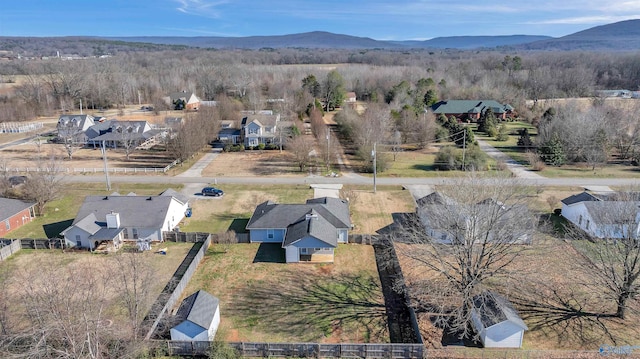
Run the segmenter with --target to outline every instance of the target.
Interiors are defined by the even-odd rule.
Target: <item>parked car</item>
[[[211,196],[220,197],[224,195],[224,192],[221,190],[217,188],[213,187],[204,187],[201,192],[202,196]]]

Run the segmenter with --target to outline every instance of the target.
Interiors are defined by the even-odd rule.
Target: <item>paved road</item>
[[[111,182],[130,183],[200,184],[205,185],[213,183],[224,184],[244,184],[248,185],[261,184],[288,184],[292,185],[301,184],[314,184],[319,183],[363,185],[373,185],[372,177],[367,177],[356,174],[351,174],[347,176],[341,176],[336,178],[319,176],[293,177],[267,177],[263,176],[241,177],[184,177],[131,175],[111,176]],[[638,184],[640,180],[632,178],[542,178],[538,179],[520,178],[520,182],[530,185],[555,186],[620,186]],[[377,185],[435,185],[442,184],[447,181],[448,177],[400,178],[377,178]],[[70,183],[95,182],[104,182],[104,175],[79,175],[77,176],[67,176],[64,180]]]

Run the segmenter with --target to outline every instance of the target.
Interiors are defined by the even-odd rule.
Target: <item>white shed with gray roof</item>
[[[472,322],[484,347],[487,348],[520,348],[522,345],[524,333],[528,328],[517,312],[509,301],[496,293],[490,291],[473,297],[473,303],[474,305],[471,312]]]
[[[217,330],[220,322],[220,316],[219,299],[204,290],[199,290],[183,300],[180,307],[176,313],[177,325],[170,329],[171,340],[176,341],[210,341],[214,339]]]

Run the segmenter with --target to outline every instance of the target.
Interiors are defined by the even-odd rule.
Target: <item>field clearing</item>
[[[597,350],[601,344],[626,345],[633,345],[640,335],[640,315],[636,311],[623,321],[606,315],[616,312],[614,304],[611,300],[606,300],[589,286],[593,281],[593,276],[581,266],[581,258],[569,243],[540,234],[536,243],[529,247],[512,263],[510,277],[499,280],[492,280],[487,283],[488,287],[506,296],[514,305],[529,328],[524,336],[523,349],[540,350],[566,349]],[[435,272],[418,265],[402,253],[411,250],[412,245],[396,244],[403,273],[409,287],[438,276]],[[435,327],[429,319],[429,313],[419,312],[418,316],[421,330],[426,343],[438,349],[442,336],[442,330]],[[631,305],[637,309],[640,305],[637,300]]]
[[[100,173],[104,167],[104,164],[100,150],[91,148],[83,148],[76,150],[73,154],[73,158],[69,160],[64,146],[61,144],[43,143],[40,148],[33,142],[28,142],[23,144],[10,147],[0,150],[0,155],[7,164],[8,168],[35,168],[39,165],[37,161],[39,157],[47,159],[52,157],[59,160],[59,167],[64,169],[69,168],[73,172],[74,169],[93,173],[95,168]],[[107,149],[108,168],[114,168],[131,169],[136,168],[141,169],[162,168],[174,161],[170,157],[168,152],[158,149],[153,148],[149,150],[136,150],[130,154],[130,159],[127,160],[123,150],[117,149]],[[137,172],[137,174],[142,174],[145,172]]]
[[[372,188],[367,188],[360,186],[355,187],[349,186],[345,186],[345,190],[351,194],[351,215],[354,228],[350,233],[359,234],[374,234],[379,230],[393,223],[392,213],[401,213],[410,212],[415,210],[415,204],[410,192],[399,187],[387,186],[378,186],[377,193],[373,193]]]
[[[335,264],[284,264],[284,253],[279,245],[254,244],[233,244],[226,253],[215,244],[211,247],[184,293],[189,294],[199,289],[203,289],[220,298],[221,322],[218,336],[229,341],[280,342],[318,342],[323,343],[346,342],[389,342],[389,337],[386,322],[385,306],[372,247],[364,245],[339,245],[335,252]]]
[[[300,171],[298,166],[292,161],[292,155],[285,151],[281,153],[277,150],[257,150],[253,151],[229,152],[222,153],[218,156],[203,170],[202,175],[206,177],[245,176],[261,176],[294,177],[305,176],[309,174],[309,170]]]

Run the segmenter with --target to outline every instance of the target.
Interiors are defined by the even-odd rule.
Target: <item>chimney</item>
[[[114,213],[116,212],[110,211],[112,212],[106,215],[107,228],[114,228],[112,229],[120,228],[120,218],[119,213]]]

